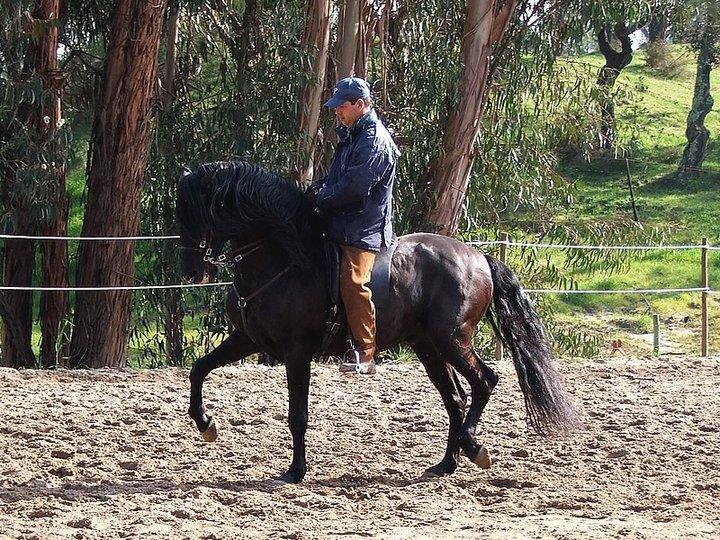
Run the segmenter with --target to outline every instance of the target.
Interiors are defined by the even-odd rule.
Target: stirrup
[[[339,367],[340,372],[343,373],[357,372],[358,367],[360,363],[360,357],[359,352],[353,349],[348,349],[343,355],[340,362]]]
[[[376,372],[376,364],[373,358],[366,362],[360,362],[360,352],[350,348],[345,354],[339,366],[340,373],[354,373],[364,375],[374,375]]]

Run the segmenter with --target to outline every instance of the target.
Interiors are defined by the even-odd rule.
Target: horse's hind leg
[[[431,381],[440,394],[449,418],[449,430],[446,451],[442,460],[436,465],[427,469],[427,473],[434,474],[439,476],[451,474],[456,470],[458,464],[459,450],[459,438],[461,433],[466,404],[466,396],[454,370],[437,352],[431,344],[416,344],[412,346],[424,367]]]
[[[190,372],[190,381],[191,387],[189,415],[195,422],[204,439],[209,442],[213,442],[217,437],[217,429],[213,418],[208,415],[203,404],[202,390],[204,381],[208,374],[215,369],[241,359],[257,351],[256,345],[244,334],[236,330],[215,349],[195,362]]]
[[[449,346],[446,352],[445,357],[452,365],[470,384],[472,401],[459,434],[458,441],[465,455],[477,465],[483,468],[490,468],[491,460],[486,448],[482,445],[478,444],[475,437],[477,425],[481,415],[498,380],[497,375],[484,363],[470,346],[463,346],[456,343]]]

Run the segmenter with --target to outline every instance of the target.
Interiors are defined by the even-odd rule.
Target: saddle
[[[395,235],[387,248],[381,250],[376,257],[368,286],[372,292],[372,300],[378,310],[388,305],[390,290],[390,273],[392,257],[398,244]],[[339,290],[341,251],[339,245],[324,238],[325,272],[325,281],[330,301],[332,306],[338,306],[341,302]]]
[[[340,279],[340,269],[341,251],[339,245],[327,239],[324,239],[323,251],[325,260],[325,283],[330,302],[325,334],[321,348],[317,356],[322,356],[341,325],[339,318],[346,311],[338,309],[341,303],[339,283]],[[372,300],[377,312],[389,308],[391,263],[394,252],[398,245],[397,237],[393,236],[392,240],[387,248],[381,250],[376,257],[368,286],[372,293]]]

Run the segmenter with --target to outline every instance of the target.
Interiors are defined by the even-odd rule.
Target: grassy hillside
[[[621,73],[618,83],[629,86],[639,103],[641,129],[630,162],[639,219],[646,227],[657,226],[665,230],[667,244],[698,244],[704,236],[714,245],[720,245],[720,114],[717,107],[707,116],[706,125],[711,132],[711,140],[703,172],[693,177],[681,177],[675,173],[684,147],[686,118],[692,101],[695,73],[695,56],[683,47],[671,47],[672,55],[679,59],[680,67],[669,77],[647,67],[645,53],[641,51],[635,54],[632,64]],[[652,332],[651,313],[659,313],[663,321],[663,334],[668,350],[675,348],[697,353],[699,345],[699,292],[642,296],[600,295],[569,296],[556,301],[556,308],[570,320],[584,325],[592,332],[603,332],[608,339],[624,338],[632,343],[628,352],[649,353],[648,337],[639,338],[638,334]],[[654,251],[633,256],[628,272],[609,276],[580,273],[575,275],[581,289],[681,288],[698,286],[700,278],[700,251]],[[578,217],[599,219],[619,215],[632,216],[624,161],[600,154],[589,162],[569,162],[562,165],[563,174],[575,182],[578,195],[574,211]],[[711,326],[715,333],[714,350],[720,349],[720,313],[718,297],[711,302]],[[710,285],[720,289],[720,252],[710,252]],[[637,121],[638,110],[620,105],[617,109],[618,129],[622,131],[624,121]],[[720,76],[717,70],[713,72],[711,84],[716,97],[720,95]],[[581,60],[598,67],[604,63],[599,55],[588,55]]]

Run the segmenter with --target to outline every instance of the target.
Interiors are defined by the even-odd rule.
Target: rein
[[[227,250],[216,257],[213,256],[213,250],[212,246],[208,247],[206,240],[202,240],[198,248],[183,246],[179,248],[200,251],[205,251],[204,261],[219,267],[226,268],[232,268],[253,253],[260,249],[266,241],[265,239],[260,239],[237,248]],[[252,338],[248,325],[246,315],[246,310],[248,302],[261,294],[271,286],[290,270],[291,266],[288,265],[262,286],[245,296],[241,295],[236,286],[235,280],[233,280],[232,285],[234,291],[238,298],[238,305],[241,314],[241,318],[245,331],[252,341],[259,345],[258,341]]]

